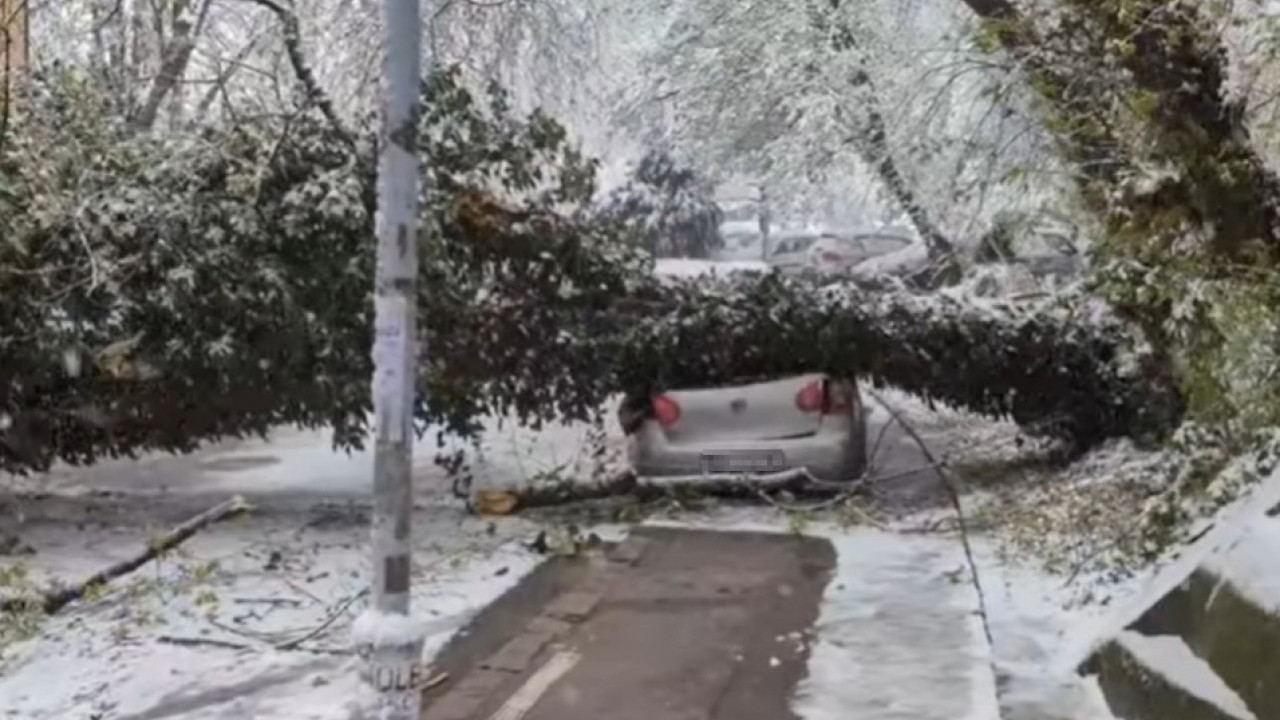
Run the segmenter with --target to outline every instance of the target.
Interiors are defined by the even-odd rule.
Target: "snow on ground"
[[[703,260],[687,258],[660,258],[655,261],[654,273],[662,277],[685,278],[692,278],[710,275],[726,275],[735,272],[749,271],[754,272],[768,272],[771,268],[765,261],[744,259],[734,260]]]
[[[1224,539],[1230,533],[1236,533],[1234,540],[1222,547],[1213,546],[1215,538],[1212,533],[1187,553],[1193,558],[1200,552],[1204,552],[1200,564],[1229,582],[1247,598],[1261,607],[1280,615],[1280,579],[1276,573],[1276,551],[1280,546],[1280,520],[1274,519],[1274,509],[1280,502],[1280,470],[1260,485],[1232,511],[1217,520],[1215,529]]]
[[[974,549],[992,641],[994,666],[1001,693],[1003,720],[1039,720],[1046,718],[1069,720],[1103,720],[1110,717],[1094,680],[1077,677],[1076,670],[1081,658],[1075,649],[1083,638],[1097,637],[1113,613],[1112,603],[1079,604],[1074,590],[1058,575],[1048,575],[1037,563],[1008,559],[997,538],[982,536],[975,539]],[[1142,581],[1134,580],[1113,588],[1114,597],[1123,598],[1135,594]]]
[[[960,544],[942,537],[904,535],[862,528],[829,536],[837,551],[837,571],[826,591],[816,630],[818,639],[810,657],[809,674],[798,689],[794,708],[806,720],[841,720],[852,717],[874,720],[909,717],[921,720],[999,720],[989,647],[986,643],[976,594],[971,587]]]
[[[111,461],[86,469],[60,468],[46,476],[0,480],[15,496],[1,499],[0,538],[16,537],[35,554],[0,558],[0,594],[39,590],[53,582],[76,582],[109,565],[137,554],[155,534],[235,494],[242,494],[257,508],[249,517],[205,529],[176,552],[126,577],[101,597],[66,609],[26,642],[8,643],[0,630],[0,718],[132,720],[250,718],[314,720],[348,718],[362,691],[349,650],[350,624],[366,605],[371,454],[333,452],[327,432],[281,429],[269,440],[225,442],[188,457],[150,456],[137,461]],[[427,437],[416,449],[414,609],[428,627],[427,653],[432,653],[474,613],[524,576],[540,558],[521,545],[538,531],[534,523],[515,518],[487,521],[471,517],[448,493],[449,482],[431,460],[435,438]],[[472,461],[478,484],[520,484],[560,476],[583,476],[594,464],[589,426],[553,426],[537,432],[494,421]],[[5,583],[5,568],[22,567],[28,578]],[[299,649],[281,650],[279,645],[302,638]],[[618,444],[617,431],[608,431],[605,442]]]
[[[343,718],[357,688],[354,660],[347,652],[350,623],[366,603],[368,518],[357,513],[348,517],[311,513],[248,518],[206,531],[189,542],[180,553],[148,565],[102,597],[70,609],[48,622],[35,639],[5,649],[3,678],[0,682],[0,716],[33,720],[90,717],[137,720],[270,717],[284,719]],[[434,651],[474,612],[508,588],[534,566],[537,558],[518,544],[511,522],[490,535],[485,524],[442,509],[416,517],[415,611],[427,621],[429,650]],[[76,545],[95,545],[99,556],[122,558],[137,551],[146,538],[88,532],[79,534]],[[77,546],[41,547],[31,561],[71,567],[85,562]],[[298,650],[280,649],[289,642],[298,642]]]
[[[368,457],[358,453],[349,461],[328,451],[326,437],[286,432],[278,443],[249,443],[143,467],[167,467],[169,488],[160,492],[154,473],[139,472],[140,491],[173,503],[174,518],[203,509],[209,493],[194,488],[221,472],[215,495],[246,490],[263,509],[248,519],[211,528],[190,541],[179,554],[143,568],[111,594],[62,613],[34,639],[5,649],[0,685],[0,718],[132,720],[262,718],[289,720],[346,720],[363,694],[348,647],[350,624],[365,604],[367,512],[359,502],[340,502],[367,494]],[[978,565],[994,647],[984,650],[961,547],[953,535],[899,535],[883,531],[815,524],[803,530],[830,538],[838,550],[839,570],[828,589],[808,681],[796,706],[807,720],[849,716],[840,711],[867,695],[866,687],[914,689],[933,667],[958,687],[980,688],[993,682],[973,675],[994,668],[1009,705],[1072,710],[1060,716],[1088,720],[1102,715],[1074,713],[1091,705],[1090,687],[1074,680],[1058,652],[1065,639],[1095,627],[1094,609],[1065,611],[1061,579],[1047,579],[1034,567],[1009,566],[992,541],[979,542]],[[511,517],[493,522],[467,517],[445,494],[444,482],[425,472],[414,529],[417,566],[414,607],[429,627],[428,653],[439,647],[470,616],[532,569],[539,559],[520,545],[538,529],[531,521]],[[68,529],[64,507],[46,517],[31,513],[23,536],[38,552],[24,560],[58,578],[77,578],[136,551],[148,534],[114,521],[137,517],[109,505],[106,522]],[[485,441],[491,471],[536,472],[530,468],[559,468],[572,459],[571,446],[587,429],[569,427],[538,433],[508,429]],[[789,531],[788,520],[770,508],[747,507],[681,515],[677,522],[706,527]],[[915,639],[869,654],[877,633],[865,620],[898,622]],[[335,502],[296,504],[270,501],[276,495],[294,496],[312,471]],[[73,501],[111,503],[121,498],[95,495],[63,474],[57,488]],[[206,469],[234,459],[277,457],[273,464],[243,463],[238,471]],[[893,697],[916,697],[914,711],[928,712],[924,687]],[[969,718],[991,717],[975,696]],[[278,644],[302,638],[301,650],[281,650]],[[929,625],[930,613],[947,615],[953,622]],[[558,448],[554,459],[529,448]],[[180,477],[182,462],[200,474]],[[1043,716],[1006,713],[1005,720]],[[103,476],[122,484],[123,472]],[[848,682],[855,669],[866,682]]]

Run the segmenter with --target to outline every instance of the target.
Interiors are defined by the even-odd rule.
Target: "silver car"
[[[761,475],[802,468],[817,479],[834,482],[852,481],[864,475],[867,466],[866,415],[856,383],[836,381],[825,375],[813,374],[756,383],[705,389],[672,390],[654,397],[625,399],[618,414],[623,428],[629,436],[629,458],[638,476],[655,477],[748,474]]]
[[[809,263],[811,247],[820,240],[819,233],[787,231],[770,238],[769,256],[767,260],[770,266],[785,274],[797,274],[803,271]]]

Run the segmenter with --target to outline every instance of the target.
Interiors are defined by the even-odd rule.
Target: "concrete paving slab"
[[[792,691],[805,672],[807,643],[781,648],[777,639],[810,634],[836,555],[827,540],[777,534],[691,531],[666,528],[639,528],[634,534],[645,541],[634,565],[602,559],[552,562],[530,576],[531,590],[518,588],[473,622],[473,627],[443,651],[437,665],[451,669],[457,687],[444,687],[426,698],[423,720],[481,720],[519,718],[526,720],[654,720],[782,720],[795,717],[788,708]],[[468,675],[481,665],[524,668],[498,684],[484,703],[473,703],[475,682]],[[568,607],[579,620],[570,631],[552,641],[546,633],[548,618]],[[519,663],[467,662],[464,658],[503,656],[504,649],[537,647],[540,651]],[[547,681],[548,669],[566,652],[580,658]]]
[[[423,720],[790,720],[999,720],[995,681],[981,613],[982,605],[957,538],[907,535],[857,528],[822,539],[782,534],[644,527],[635,530],[645,549],[635,565],[615,562],[610,551],[593,558],[552,561],[481,617],[439,660],[466,688],[468,665],[456,658],[485,656],[475,645],[486,643],[490,654],[520,635],[538,640],[541,649],[483,703],[471,705],[470,715],[441,714],[457,702],[447,686],[429,700]],[[566,653],[579,659],[553,673],[546,669]],[[568,622],[556,608],[578,607],[577,622]]]

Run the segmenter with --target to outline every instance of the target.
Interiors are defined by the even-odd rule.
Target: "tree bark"
[[[865,69],[859,68],[849,81],[856,94],[863,99],[866,125],[848,140],[857,148],[863,160],[871,167],[900,208],[905,211],[926,245],[930,260],[936,265],[946,261],[954,254],[955,246],[934,223],[895,161],[888,143],[889,135],[872,79]],[[857,50],[857,43],[854,33],[845,23],[837,21],[827,41],[836,52],[842,53]],[[819,30],[828,30],[831,26],[818,15],[813,18]],[[829,0],[832,12],[839,9],[840,0]]]
[[[919,201],[912,187],[900,171],[889,148],[887,126],[879,107],[870,77],[865,71],[859,71],[853,81],[854,87],[866,87],[866,125],[864,138],[852,140],[859,149],[865,161],[870,165],[895,201],[908,215],[927,247],[930,260],[935,264],[945,262],[955,251],[954,245],[932,221],[927,211]]]
[[[146,98],[133,121],[135,129],[145,131],[153,128],[166,99],[181,102],[175,96],[179,94],[182,81],[211,6],[211,0],[202,0],[193,20],[188,15],[190,7],[186,0],[175,5],[172,21],[172,31],[168,40],[158,37],[161,48],[159,71],[147,94]],[[163,27],[163,18],[157,18],[157,26]]]

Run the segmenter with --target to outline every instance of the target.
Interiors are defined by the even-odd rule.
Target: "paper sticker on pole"
[[[407,430],[405,419],[408,415],[406,381],[412,373],[413,355],[411,349],[412,340],[408,321],[410,317],[407,299],[402,295],[375,296],[375,334],[373,351],[375,363],[374,385],[373,389],[376,415],[381,437],[393,442],[405,442]]]

